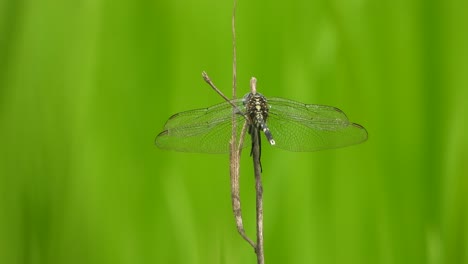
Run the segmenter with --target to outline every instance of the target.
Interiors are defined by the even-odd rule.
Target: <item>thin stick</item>
[[[235,113],[233,114],[239,114],[244,115],[244,114],[233,101],[234,100],[231,100],[222,93],[221,90],[219,90],[211,80],[207,73],[204,70],[202,73],[202,76],[204,80],[214,91],[220,95],[223,99],[231,104],[235,110]]]
[[[252,152],[253,156],[256,185],[257,238],[257,245],[246,235],[243,225],[240,196],[239,172],[240,166],[240,157],[246,132],[248,127],[248,120],[245,115],[234,102],[236,98],[237,78],[236,42],[235,20],[236,16],[237,0],[234,0],[233,14],[232,16],[233,60],[232,100],[226,97],[215,85],[208,76],[206,72],[202,72],[203,78],[207,84],[226,101],[230,103],[233,107],[232,118],[232,131],[230,143],[230,165],[231,187],[231,195],[233,211],[235,217],[237,229],[242,238],[248,242],[254,249],[257,256],[257,264],[264,264],[263,241],[263,190],[261,180],[260,149],[259,134],[257,128],[252,136],[254,142]],[[246,118],[246,122],[244,122],[238,144],[237,143],[237,115],[240,114]],[[252,93],[256,94],[256,79],[252,77],[251,84]]]
[[[256,246],[254,242],[246,235],[243,225],[241,206],[240,197],[240,187],[239,178],[240,158],[244,139],[247,128],[247,122],[244,122],[239,140],[239,143],[236,148],[235,140],[235,136],[231,139],[230,146],[231,153],[230,157],[231,163],[230,171],[231,179],[231,190],[232,206],[237,228],[240,235],[256,250]]]
[[[227,97],[219,90],[211,80],[210,78],[204,70],[202,73],[202,76],[205,82],[212,87],[213,90],[217,93],[226,101],[230,103],[233,107],[237,108],[237,106]]]
[[[254,170],[255,177],[256,197],[256,211],[257,243],[256,247],[257,261],[258,264],[264,264],[263,234],[263,190],[261,176],[260,149],[260,132],[258,128],[254,128],[251,132],[252,142],[252,154]],[[251,91],[252,93],[256,92],[256,80],[253,76],[251,79]]]
[[[230,144],[230,148],[231,152],[230,159],[231,190],[231,194],[233,213],[235,218],[237,229],[242,238],[245,240],[256,250],[256,246],[254,242],[246,235],[243,225],[241,206],[240,195],[239,172],[240,163],[239,161],[242,148],[236,148],[236,142],[231,140]],[[244,123],[243,131],[246,131],[246,123]],[[245,132],[241,133],[245,135]],[[242,138],[239,140],[243,141]],[[240,142],[240,147],[242,144]]]
[[[254,243],[246,234],[243,225],[240,197],[240,185],[239,181],[240,165],[240,156],[245,133],[247,126],[247,122],[244,122],[238,145],[237,144],[237,119],[236,112],[241,113],[237,106],[234,105],[232,116],[232,132],[230,144],[230,163],[231,193],[233,213],[235,218],[237,230],[243,239],[245,240],[255,249],[256,247]],[[232,75],[233,73],[232,86],[232,96],[233,100],[236,99],[237,79],[237,71],[236,48],[236,38],[235,23],[237,4],[237,0],[234,0],[234,3],[232,17],[232,36],[233,56]]]
[[[232,37],[233,57],[233,65],[232,70],[233,70],[232,95],[232,99],[236,99],[237,79],[237,65],[236,38],[236,31],[235,24],[236,18],[237,0],[234,0],[232,18]]]
[[[237,140],[237,114],[241,114],[244,115],[237,106],[222,93],[210,79],[206,72],[202,72],[202,75],[206,83],[209,84],[212,89],[233,106],[232,129],[232,133],[230,143],[230,168],[231,190],[231,196],[233,212],[235,218],[236,224],[237,229],[242,238],[248,242],[256,250],[256,245],[246,234],[243,225],[241,206],[240,195],[239,173],[240,167],[240,156],[245,135],[246,132],[247,122],[244,122],[244,127],[243,127],[239,141],[239,145],[236,144]]]

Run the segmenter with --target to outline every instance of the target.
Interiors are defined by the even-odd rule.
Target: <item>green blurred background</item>
[[[45,0],[0,0],[0,263],[256,263],[254,252],[237,234],[231,211],[228,155],[187,154],[158,150],[152,142],[168,117],[175,112],[208,106],[223,101],[202,81],[201,72],[206,70],[218,87],[230,95],[231,79],[231,1],[127,1],[93,0],[71,1]],[[294,153],[268,147],[263,150],[266,263],[468,263],[468,14],[468,2],[459,0],[395,0],[240,1],[238,11],[238,65],[239,95],[247,93],[250,76],[258,77],[258,89],[267,96],[278,96],[309,103],[334,105],[343,109],[351,120],[366,126],[370,139],[364,144],[346,148],[312,153]],[[249,235],[254,236],[254,184],[250,158],[245,154],[242,161],[241,190],[245,225]]]

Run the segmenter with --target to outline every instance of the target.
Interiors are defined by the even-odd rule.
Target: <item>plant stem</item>
[[[255,249],[257,257],[257,264],[264,264],[263,236],[263,189],[261,177],[260,149],[260,133],[257,127],[252,132],[252,142],[253,144],[252,149],[252,153],[256,186],[256,207],[257,241],[256,247]]]

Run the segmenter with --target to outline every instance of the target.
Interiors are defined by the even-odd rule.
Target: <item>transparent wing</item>
[[[226,101],[208,108],[192,110],[176,114],[169,118],[164,127],[164,130],[155,138],[155,143],[159,148],[178,151],[188,152],[211,153],[224,153],[229,152],[229,142],[231,138],[232,124],[232,105]],[[237,118],[238,124],[238,137],[240,136],[241,130],[246,118],[239,114]],[[242,111],[244,107],[241,99],[231,101]],[[246,142],[243,146],[246,146],[250,143]],[[249,136],[244,138],[248,140]]]
[[[340,109],[330,106],[307,104],[302,103],[280,98],[269,98],[268,103],[270,107],[267,124],[275,140],[277,147],[292,151],[314,151],[342,147],[360,143],[367,139],[367,132],[364,127],[350,122],[346,116]]]

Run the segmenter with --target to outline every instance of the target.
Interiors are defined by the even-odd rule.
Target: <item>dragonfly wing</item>
[[[292,151],[313,151],[336,148],[347,146],[360,143],[367,139],[367,132],[364,127],[349,121],[345,114],[339,109],[334,107],[322,105],[304,104],[290,100],[279,98],[270,98],[268,102],[270,106],[267,124],[275,140],[277,147]]]
[[[232,109],[232,105],[228,102],[223,102],[210,107],[192,110],[182,112],[172,115],[166,122],[164,126],[165,130],[174,128],[194,125],[198,124],[205,123],[215,122],[219,120],[223,120],[231,117]],[[231,101],[241,110],[244,110],[242,99],[239,99]]]
[[[225,153],[229,151],[229,142],[231,138],[232,124],[232,115],[233,107],[229,102],[224,102],[208,108],[192,110],[176,114],[169,118],[164,127],[164,130],[155,138],[155,143],[159,148],[185,152],[212,153]],[[244,117],[240,113],[237,117],[238,125],[238,135],[239,137],[242,126],[245,121]],[[241,109],[243,108],[242,99],[232,101]]]

